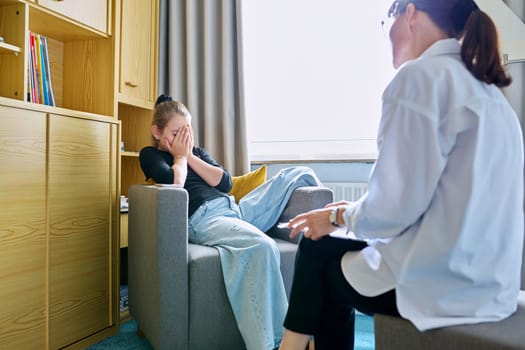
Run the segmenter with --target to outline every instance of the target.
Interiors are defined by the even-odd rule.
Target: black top
[[[203,148],[193,146],[192,153],[207,163],[219,167],[223,170],[223,175],[220,182],[217,186],[213,187],[209,185],[189,166],[186,180],[183,187],[188,191],[189,197],[189,217],[193,214],[197,208],[205,202],[222,196],[226,196],[232,187],[232,180],[231,175],[208,154]],[[163,151],[151,146],[142,149],[139,156],[141,167],[145,175],[147,180],[151,178],[157,183],[162,184],[173,184],[174,178],[173,170],[171,168],[173,165],[173,157],[169,152]]]

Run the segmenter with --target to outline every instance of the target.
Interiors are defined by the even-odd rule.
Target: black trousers
[[[284,324],[285,328],[300,333],[314,335],[316,350],[326,350],[353,349],[354,343],[354,337],[355,309],[369,315],[380,313],[399,316],[396,304],[395,290],[392,290],[376,297],[367,297],[360,294],[348,283],[344,276],[340,265],[342,256],[348,251],[359,251],[367,246],[365,242],[327,236],[317,241],[306,238],[301,239],[295,261],[295,269],[288,310]]]

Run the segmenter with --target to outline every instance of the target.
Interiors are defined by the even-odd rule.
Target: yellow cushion
[[[236,176],[232,177],[233,186],[229,193],[229,194],[234,196],[236,202],[238,203],[241,198],[254,189],[265,182],[267,174],[266,166],[265,164],[255,170],[240,176]]]

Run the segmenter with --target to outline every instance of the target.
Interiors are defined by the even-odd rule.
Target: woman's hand
[[[334,202],[326,204],[325,207],[326,208],[337,207],[341,206],[345,206],[351,203],[352,202],[342,200],[340,201]]]
[[[302,231],[304,236],[313,240],[317,240],[335,231],[336,227],[331,224],[329,220],[329,216],[332,208],[328,207],[310,211],[296,216],[296,217],[290,220],[288,227],[291,227],[290,236],[292,239]]]

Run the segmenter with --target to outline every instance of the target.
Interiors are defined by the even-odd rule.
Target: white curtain
[[[525,129],[525,63],[514,63],[506,67],[513,78],[512,84],[504,90],[505,94],[506,95],[520,117],[522,124],[522,128]],[[504,2],[524,21],[525,19],[525,2],[522,0],[505,0]]]
[[[165,93],[182,102],[188,107],[193,117],[192,125],[195,131],[196,145],[203,147],[233,175],[239,175],[249,170],[243,86],[243,76],[241,50],[240,0],[160,0],[160,22],[159,35],[160,39],[159,66],[159,93]]]

